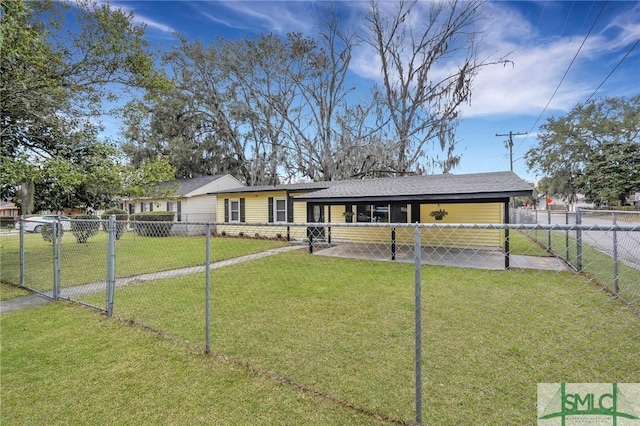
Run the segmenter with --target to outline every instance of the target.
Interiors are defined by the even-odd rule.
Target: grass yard
[[[604,287],[613,292],[614,290],[613,278],[614,274],[614,262],[611,256],[583,242],[582,246],[583,270],[589,277]],[[622,262],[618,262],[618,275],[619,295],[626,301],[640,308],[640,271]],[[560,256],[567,257],[567,237],[565,232],[561,231],[551,231],[551,250]],[[577,263],[577,251],[576,240],[573,236],[569,236],[568,241],[568,258],[575,266]],[[546,245],[548,242],[547,232],[537,231],[530,231],[531,238],[536,238]]]
[[[32,293],[24,289],[19,288],[14,285],[9,285],[4,283],[0,283],[0,301],[10,300],[16,297],[26,296]]]
[[[162,424],[189,425],[253,425],[257,424],[354,425],[369,425],[382,424],[368,417],[215,358],[204,355],[181,343],[159,338],[153,334],[104,317],[85,308],[62,302],[4,314],[0,318],[2,333],[2,360],[0,371],[2,379],[0,423],[6,425],[85,424],[155,425]]]
[[[174,236],[166,238],[140,237],[128,231],[116,244],[116,277],[125,277],[152,272],[162,271],[205,264],[205,236]],[[61,275],[62,285],[66,287],[105,280],[107,264],[107,234],[101,231],[84,244],[78,244],[71,232],[66,232],[62,238]],[[26,286],[41,291],[50,291],[53,287],[53,251],[52,244],[44,241],[40,234],[25,234],[25,256]],[[232,238],[211,238],[211,254],[212,262],[258,252],[286,245],[284,241]],[[1,265],[0,281],[19,285],[20,275],[20,256],[18,235],[2,236]]]
[[[204,342],[204,273],[145,283],[117,289],[115,314],[160,330],[173,338],[165,338],[79,308],[60,304],[2,315],[2,424],[93,423],[108,417],[112,423],[291,424],[377,424],[375,419],[326,399],[217,358],[201,355]],[[423,395],[425,424],[535,424],[537,382],[640,382],[640,317],[580,276],[568,272],[532,271],[485,271],[444,267],[424,267],[422,271],[423,291]],[[413,294],[414,270],[411,264],[330,258],[299,252],[282,254],[212,271],[212,349],[229,357],[388,418],[410,422],[414,419],[413,394],[414,343]]]

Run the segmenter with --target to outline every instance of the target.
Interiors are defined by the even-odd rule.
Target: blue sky
[[[505,142],[507,138],[494,136],[511,132],[530,134],[514,138],[514,171],[526,180],[537,181],[539,177],[527,169],[522,157],[535,142],[539,126],[550,116],[562,116],[580,102],[605,96],[630,96],[640,92],[640,1],[489,1],[483,7],[481,56],[497,58],[508,54],[514,65],[486,67],[475,79],[469,106],[465,104],[458,132],[457,152],[462,154],[461,165],[452,172],[456,174],[509,170],[509,157]],[[134,12],[136,21],[147,25],[147,38],[156,51],[169,49],[175,42],[174,31],[192,40],[212,41],[217,37],[233,39],[265,33],[285,34],[289,32],[300,32],[313,37],[318,31],[320,11],[329,4],[325,1],[224,1],[113,1],[111,6]],[[377,79],[378,69],[365,46],[355,53],[351,66],[351,78],[367,86]],[[356,30],[363,26],[362,16],[368,5],[367,1],[335,2],[349,27]],[[108,132],[115,130],[116,123],[106,123]]]

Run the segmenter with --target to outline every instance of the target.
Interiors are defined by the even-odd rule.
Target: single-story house
[[[246,235],[275,236],[280,235],[289,239],[306,239],[310,235],[320,236],[335,241],[383,242],[389,239],[387,228],[337,227],[331,228],[327,225],[306,228],[286,225],[297,223],[349,223],[366,222],[389,223],[435,223],[484,224],[509,223],[508,204],[511,197],[532,195],[533,187],[512,172],[493,172],[460,175],[451,174],[398,177],[243,187],[214,192],[217,197],[217,217],[224,220],[224,225],[218,226],[218,231],[233,235],[242,232]],[[505,248],[504,232],[499,230],[479,230],[446,229],[436,234],[428,233],[423,234],[423,245],[443,246]],[[273,223],[281,226],[250,228],[240,223],[255,224]],[[411,244],[411,240],[405,236],[406,241],[399,240],[400,244]],[[441,210],[447,211],[442,219],[437,213]]]
[[[147,198],[135,199],[125,198],[121,200],[121,208],[131,214],[152,211],[174,211],[175,223],[195,223],[216,222],[216,197],[210,195],[210,193],[229,190],[235,188],[240,188],[244,186],[239,180],[229,174],[220,174],[209,176],[203,176],[186,179],[180,179],[164,182],[159,187],[174,190],[174,196],[160,199]],[[174,225],[173,229],[179,231],[180,227]],[[191,227],[192,231],[197,228]]]

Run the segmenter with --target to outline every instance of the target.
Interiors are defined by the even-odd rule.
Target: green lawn
[[[614,291],[614,262],[611,256],[583,242],[582,246],[583,272],[592,280],[612,292]],[[618,262],[618,287],[619,295],[626,301],[640,308],[640,271],[627,265],[623,262]],[[576,239],[570,235],[568,239],[564,231],[551,231],[551,251],[564,258],[568,258],[573,265],[577,265],[577,250]],[[537,239],[546,247],[549,241],[547,231],[530,231],[531,239]]]
[[[19,288],[14,285],[4,284],[6,283],[0,283],[0,300],[2,301],[12,299],[16,297],[26,296],[32,293],[24,289]]]
[[[140,237],[129,231],[116,244],[116,277],[125,277],[152,272],[162,271],[205,264],[205,236],[175,236],[164,238]],[[84,244],[78,244],[71,232],[66,232],[62,240],[61,273],[62,286],[66,287],[105,280],[107,266],[107,233],[101,232],[92,237]],[[50,291],[53,287],[53,249],[51,243],[45,242],[40,234],[25,234],[25,256],[26,286],[41,291]],[[215,261],[232,258],[286,245],[284,241],[232,238],[211,238],[211,260]],[[19,240],[17,235],[2,238],[0,281],[19,285],[20,275]]]
[[[108,319],[82,308],[59,304],[2,315],[2,424],[64,423],[94,423],[107,417],[114,424],[198,423],[212,424],[376,424],[373,418],[343,407],[338,400],[387,417],[411,422],[414,417],[413,394],[414,335],[413,298],[414,269],[411,264],[330,258],[297,252],[273,256],[212,271],[212,349],[239,362],[235,363],[201,355],[204,342],[204,275],[200,274],[145,283],[117,289],[115,314],[164,332],[161,336]],[[534,424],[536,416],[536,387],[538,382],[639,382],[640,317],[580,276],[569,272],[529,271],[485,271],[444,267],[423,267],[423,364],[425,424]],[[263,370],[331,397],[331,401],[256,372]]]

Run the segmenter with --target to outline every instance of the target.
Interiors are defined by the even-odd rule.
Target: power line
[[[531,128],[527,133],[531,133],[549,106],[552,100],[555,96],[577,57],[600,17],[604,9],[608,2],[607,0],[603,5],[598,14],[598,15],[592,24],[588,32],[585,36],[581,44],[561,79],[557,86],[546,105],[536,120]]]
[[[509,136],[508,144],[510,161],[510,171],[514,172],[513,171],[513,136],[516,135],[526,135],[529,133],[514,133],[511,131],[507,134],[498,134],[496,133],[495,137],[502,136]]]
[[[640,43],[640,39],[639,38],[636,42],[616,65],[611,71],[598,86],[594,91],[584,103],[586,104],[596,93],[604,84],[608,79],[624,61],[630,54],[638,45]]]

